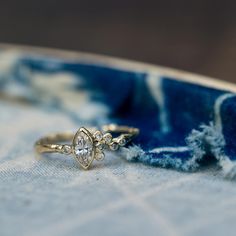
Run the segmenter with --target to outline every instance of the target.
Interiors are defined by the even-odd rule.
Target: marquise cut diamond
[[[84,168],[88,168],[94,158],[93,147],[93,141],[90,134],[85,130],[80,130],[76,135],[76,136],[73,142],[74,142],[74,149],[75,157]]]
[[[93,148],[92,144],[87,136],[81,134],[79,137],[78,135],[77,144],[75,147],[75,151],[76,155],[86,157],[90,155],[91,155],[92,151],[92,146]]]

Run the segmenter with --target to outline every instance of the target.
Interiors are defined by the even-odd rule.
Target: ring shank
[[[42,153],[55,152],[64,153],[63,149],[65,145],[63,144],[56,144],[62,142],[72,141],[72,140],[74,136],[72,133],[68,133],[64,132],[66,133],[59,133],[52,135],[46,136],[38,140],[35,144],[35,148],[37,152]],[[68,145],[66,144],[66,146],[70,146]]]
[[[137,128],[126,126],[121,126],[113,124],[108,124],[110,125],[106,125],[102,126],[102,130],[103,132],[120,133],[127,133],[133,136],[138,135],[139,133],[139,129]]]

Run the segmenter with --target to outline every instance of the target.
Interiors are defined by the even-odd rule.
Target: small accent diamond
[[[121,138],[119,141],[119,145],[122,146],[123,146],[127,143],[126,142],[125,138]]]
[[[118,143],[114,142],[110,144],[110,149],[115,151],[116,150],[117,150],[119,146],[118,147]]]
[[[103,135],[103,138],[106,144],[107,144],[111,143],[112,139],[112,135],[109,133],[107,133]]]
[[[68,145],[64,145],[62,149],[64,154],[70,154],[71,152],[72,151],[70,146]]]
[[[100,161],[104,159],[105,156],[103,152],[100,152],[96,153],[96,158],[95,156],[96,160]]]
[[[100,131],[96,131],[94,135],[94,137],[97,141],[101,141],[103,137],[102,133]]]

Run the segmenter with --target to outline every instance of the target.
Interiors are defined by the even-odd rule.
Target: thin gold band
[[[78,162],[84,169],[88,169],[94,159],[99,160],[104,159],[104,154],[103,150],[106,149],[114,151],[118,149],[119,147],[124,146],[139,134],[139,129],[131,127],[125,126],[120,126],[113,124],[102,126],[101,131],[97,130],[94,128],[87,128],[81,127],[75,135],[71,133],[59,133],[51,135],[46,136],[38,140],[35,144],[35,148],[38,153],[50,153],[55,152],[68,155],[73,154]],[[63,143],[71,140],[71,144],[65,144]],[[117,136],[113,138],[112,134],[117,134]]]

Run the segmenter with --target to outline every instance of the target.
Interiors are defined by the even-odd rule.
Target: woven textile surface
[[[2,50],[0,54],[0,85],[1,89],[0,112],[0,235],[7,235],[142,235],[234,235],[236,228],[234,222],[236,206],[236,199],[234,156],[235,152],[233,119],[236,110],[234,104],[234,93],[179,81],[156,73],[124,71],[105,65],[96,65],[83,62],[68,61],[56,58]],[[124,148],[118,153],[108,153],[104,162],[96,162],[90,171],[81,171],[74,159],[67,156],[54,154],[39,156],[34,152],[33,145],[38,138],[47,133],[70,130],[75,132],[80,126],[105,124],[112,122],[133,125],[141,128],[141,134],[130,148]]]

